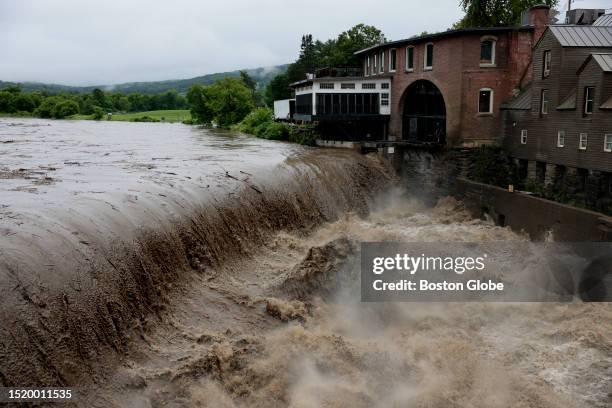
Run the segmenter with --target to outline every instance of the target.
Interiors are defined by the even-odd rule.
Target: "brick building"
[[[531,80],[531,50],[547,26],[549,10],[548,6],[535,6],[524,14],[524,25],[517,27],[479,28],[451,30],[440,33],[424,35],[387,43],[359,51],[358,55],[362,56],[364,76],[375,78],[382,75],[390,75],[392,80],[391,109],[388,136],[390,140],[406,140],[418,142],[429,142],[442,140],[450,147],[468,147],[501,142],[502,115],[499,108],[503,102],[511,99],[522,86]]]

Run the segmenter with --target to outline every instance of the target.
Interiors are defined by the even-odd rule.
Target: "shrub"
[[[149,116],[147,115],[139,117],[129,120],[132,122],[160,122],[160,120]]]
[[[70,100],[62,100],[55,105],[52,112],[52,116],[57,119],[62,119],[79,113],[79,108],[78,104],[74,101]]]
[[[104,115],[104,111],[101,107],[97,106],[94,106],[93,109],[93,113],[92,118],[95,120],[99,120],[103,119]]]
[[[259,127],[259,132],[263,132],[262,125],[267,125],[273,122],[273,111],[268,108],[256,108],[247,115],[245,117],[235,128],[237,130],[242,132],[256,135],[261,136],[257,130]]]
[[[261,137],[272,140],[288,140],[289,130],[287,125],[282,123],[276,122],[269,122],[266,126]]]

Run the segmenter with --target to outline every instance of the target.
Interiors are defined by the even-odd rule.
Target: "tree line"
[[[109,113],[120,112],[139,112],[155,110],[188,109],[188,103],[186,97],[173,90],[158,94],[153,94],[106,92],[98,88],[94,89],[91,93],[82,94],[78,93],[52,93],[43,91],[23,92],[19,86],[10,86],[0,90],[0,113],[27,116],[62,119],[77,114],[90,115],[98,119]]]

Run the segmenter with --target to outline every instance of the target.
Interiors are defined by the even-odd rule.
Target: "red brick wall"
[[[423,79],[431,81],[439,88],[445,100],[447,120],[446,125],[448,146],[473,146],[485,143],[497,143],[502,139],[500,104],[512,97],[513,90],[519,86],[521,81],[529,72],[528,67],[531,56],[532,30],[525,29],[512,31],[463,33],[432,39],[434,46],[434,58],[433,69],[429,71],[423,69],[426,44],[430,42],[426,40],[394,46],[385,49],[385,55],[389,56],[389,48],[397,48],[397,68],[392,81],[391,115],[389,135],[399,140],[402,135],[402,121],[405,92],[412,82]],[[496,38],[495,55],[495,67],[480,67],[480,47],[481,39],[486,36]],[[494,101],[492,114],[478,114],[478,95],[481,88],[493,89]],[[414,46],[414,72],[405,72],[406,45]],[[388,60],[384,68],[388,72]]]

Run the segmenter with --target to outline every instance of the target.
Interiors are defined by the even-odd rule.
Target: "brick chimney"
[[[522,25],[530,25],[534,27],[534,33],[533,44],[535,45],[543,33],[549,23],[550,19],[549,12],[550,14],[550,6],[542,4],[534,6],[523,12],[522,19]]]

